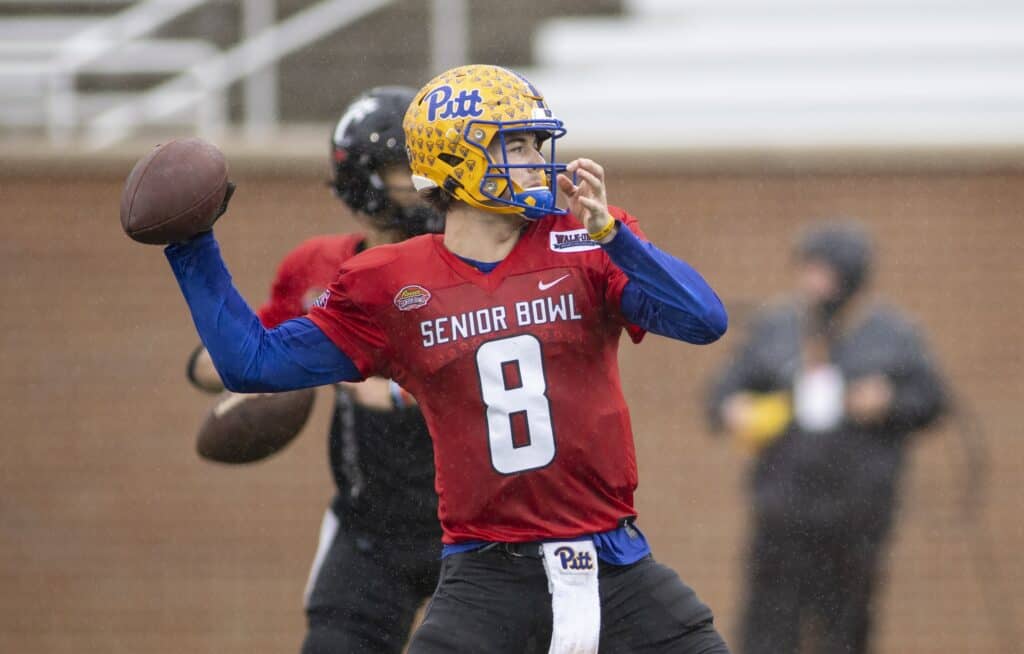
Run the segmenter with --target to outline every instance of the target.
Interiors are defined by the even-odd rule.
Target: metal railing
[[[77,122],[76,110],[78,98],[75,83],[76,76],[93,62],[103,56],[117,51],[133,41],[152,32],[185,13],[203,4],[207,0],[146,0],[77,33],[60,46],[56,57],[46,64],[48,89],[47,120],[50,139],[56,142],[67,142]]]
[[[63,146],[81,136],[89,148],[111,147],[145,126],[174,120],[191,124],[198,133],[214,138],[228,123],[226,89],[242,80],[246,136],[258,137],[274,130],[278,123],[278,85],[276,65],[280,59],[392,3],[394,0],[323,0],[277,23],[274,0],[242,0],[242,42],[223,52],[197,39],[159,39],[145,38],[187,12],[194,10],[211,0],[145,0],[107,18],[88,20],[70,36],[57,43],[30,39],[0,45],[0,75],[30,79],[42,98],[38,118],[52,143]],[[440,70],[465,61],[468,26],[468,0],[431,0],[431,69]],[[147,90],[106,95],[95,115],[82,109],[90,104],[88,96],[76,88],[76,79],[86,72],[178,73],[175,77]],[[174,52],[180,65],[169,64],[168,54]],[[57,4],[57,0],[40,0],[39,4]]]
[[[141,125],[160,121],[195,106],[200,108],[198,126],[200,133],[214,139],[225,125],[217,111],[208,111],[209,107],[204,101],[239,80],[262,71],[270,64],[341,27],[389,4],[393,0],[323,0],[281,22],[260,31],[233,48],[210,60],[197,64],[173,79],[129,101],[102,113],[85,123],[86,141],[91,148],[106,148],[131,135]],[[253,91],[248,99],[255,107],[268,100]]]

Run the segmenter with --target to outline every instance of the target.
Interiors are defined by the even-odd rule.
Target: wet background
[[[0,652],[296,652],[305,629],[300,599],[331,487],[325,455],[329,398],[323,394],[302,436],[285,451],[261,464],[232,468],[201,461],[193,451],[195,433],[212,400],[186,384],[184,364],[197,339],[160,248],[135,244],[122,235],[117,217],[120,188],[134,157],[6,162],[0,170],[0,616]],[[880,160],[860,168],[736,160],[714,167],[607,157],[610,201],[634,212],[653,241],[696,265],[718,290],[732,313],[732,329],[720,343],[696,348],[651,336],[637,348],[624,343],[620,357],[638,443],[640,520],[658,557],[674,567],[716,611],[721,630],[733,637],[738,624],[745,542],[744,456],[706,432],[700,407],[705,379],[742,336],[745,316],[789,286],[789,250],[798,229],[821,217],[846,216],[864,220],[876,238],[878,271],[872,291],[907,309],[922,325],[961,402],[979,416],[989,448],[985,503],[967,519],[960,510],[968,468],[955,419],[921,436],[914,445],[878,608],[878,653],[1014,652],[1011,629],[1024,620],[1024,528],[1019,487],[1024,461],[1020,415],[1024,389],[1024,269],[1018,257],[1024,234],[1024,173],[1008,164],[927,166]],[[262,301],[279,258],[300,240],[327,231],[355,229],[355,224],[323,185],[326,163],[311,155],[304,163],[228,152],[239,190],[217,232],[237,284],[252,304]]]
[[[702,399],[706,378],[742,338],[746,316],[791,286],[790,251],[798,230],[822,218],[853,217],[868,225],[877,247],[877,273],[872,290],[918,319],[963,408],[977,417],[967,433],[955,416],[915,440],[876,612],[878,654],[1017,653],[1024,617],[1024,526],[1020,480],[1024,475],[1024,264],[1024,191],[1019,8],[1007,0],[962,5],[942,0],[863,2],[644,0],[523,0],[519,2],[397,0],[280,60],[273,89],[283,129],[246,140],[244,89],[237,82],[227,89],[228,128],[215,141],[227,152],[239,190],[217,232],[237,284],[253,305],[263,300],[280,257],[308,236],[357,227],[324,185],[331,123],[354,94],[379,83],[420,85],[431,76],[432,6],[467,8],[466,59],[538,71],[545,55],[550,71],[535,80],[570,121],[566,145],[607,165],[610,200],[634,213],[651,239],[701,270],[724,299],[733,321],[729,333],[715,346],[693,347],[650,336],[637,348],[624,342],[619,357],[635,428],[640,468],[639,517],[658,558],[674,567],[715,610],[721,631],[735,643],[743,589],[747,514],[744,455],[705,431]],[[187,385],[183,369],[197,338],[160,248],[134,244],[122,234],[117,215],[121,186],[134,161],[167,135],[193,134],[193,126],[149,130],[111,152],[82,149],[82,128],[64,142],[47,139],[45,107],[17,110],[20,87],[0,74],[0,653],[210,652],[236,654],[297,652],[304,632],[302,593],[332,486],[325,455],[330,396],[323,390],[302,437],[267,462],[233,468],[204,462],[194,453],[194,435],[213,401]],[[561,16],[622,18],[644,6],[660,6],[681,26],[678,59],[646,57],[646,49],[604,36],[571,43],[546,21]],[[247,2],[211,0],[173,20],[150,36],[201,39],[221,53],[240,42]],[[784,53],[799,20],[838,29],[866,27],[871,51],[846,57],[812,28],[810,37],[833,56],[820,59]],[[0,20],[24,15],[103,17],[134,5],[131,0],[25,0],[0,3]],[[817,107],[779,96],[768,75],[788,61],[797,80],[804,73],[851,101]],[[168,78],[85,71],[74,80],[81,94],[142,90]],[[802,127],[827,133],[833,117],[880,128],[817,148]],[[712,37],[737,27],[767,48],[768,57],[740,42],[737,57]],[[744,82],[774,98],[742,122]],[[921,31],[927,46],[903,44],[893,31],[937,24],[941,38]],[[633,118],[642,102],[673,129],[663,132]],[[270,2],[283,19],[313,4],[312,0]],[[844,77],[888,90],[872,98],[843,87]],[[604,80],[623,59],[630,92]],[[0,32],[7,55],[25,31],[17,26]],[[709,94],[711,106],[678,101],[695,87]],[[607,152],[572,144],[584,133],[592,144],[618,144]],[[986,491],[965,514],[965,491],[980,486]],[[658,146],[657,153],[627,147],[633,137]],[[458,25],[441,20],[440,35],[454,38]],[[909,117],[907,134],[884,121]],[[960,96],[954,82],[981,95]],[[111,69],[127,58],[113,51]],[[969,464],[980,451],[988,465]],[[601,92],[588,105],[584,90]]]

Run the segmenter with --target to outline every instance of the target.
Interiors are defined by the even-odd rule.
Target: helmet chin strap
[[[540,186],[523,189],[521,191],[511,190],[511,196],[512,201],[524,204],[530,207],[522,210],[522,215],[529,220],[537,220],[549,214],[555,206],[555,198],[549,187],[545,186]]]
[[[417,205],[410,207],[401,207],[390,202],[385,209],[369,217],[375,229],[380,230],[399,230],[409,237],[427,233],[440,233],[443,229],[443,217],[427,205]]]

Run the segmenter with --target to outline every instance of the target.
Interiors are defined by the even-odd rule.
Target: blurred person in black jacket
[[[764,311],[754,319],[748,338],[716,378],[709,397],[709,415],[714,430],[728,432],[756,456],[752,474],[753,518],[747,598],[741,641],[743,654],[867,653],[871,626],[871,605],[879,575],[881,553],[889,535],[910,434],[931,424],[947,407],[944,384],[918,331],[897,309],[868,302],[863,293],[871,268],[871,246],[863,230],[853,223],[835,223],[808,231],[797,245],[798,291],[796,299]]]

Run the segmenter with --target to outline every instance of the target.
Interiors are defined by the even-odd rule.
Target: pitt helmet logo
[[[402,311],[408,311],[421,308],[427,304],[431,297],[431,293],[426,289],[418,285],[410,285],[402,288],[396,295],[394,299],[394,303],[397,308]]]
[[[558,558],[563,571],[585,571],[592,570],[594,566],[593,558],[589,552],[577,552],[572,548],[568,546],[561,546],[555,550],[555,554]]]
[[[427,106],[427,120],[432,122],[437,119],[444,119],[464,117],[475,117],[483,114],[483,109],[479,106],[483,100],[478,89],[460,91],[458,95],[453,98],[453,88],[449,85],[443,85],[434,89],[426,96]]]

